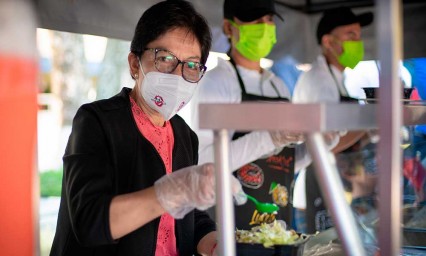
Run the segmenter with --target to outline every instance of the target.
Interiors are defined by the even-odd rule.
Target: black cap
[[[276,12],[275,7],[274,0],[224,0],[224,18],[232,20],[235,17],[244,22],[249,22],[257,19],[265,15],[270,14],[274,14],[282,20],[284,19]]]
[[[324,35],[329,33],[335,28],[340,26],[347,25],[355,23],[360,23],[361,26],[366,26],[372,23],[373,19],[373,12],[368,12],[356,15],[352,12],[350,8],[346,7],[339,7],[334,9],[326,10],[323,15],[319,22],[317,29],[317,40],[318,44],[321,44],[321,40]]]

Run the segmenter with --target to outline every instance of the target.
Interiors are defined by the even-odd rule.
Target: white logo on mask
[[[186,105],[192,97],[197,87],[197,84],[188,82],[179,75],[160,73],[162,72],[150,72],[145,74],[141,87],[141,95],[150,107],[158,112],[167,120],[171,119],[174,115]]]

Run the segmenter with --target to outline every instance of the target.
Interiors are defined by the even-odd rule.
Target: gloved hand
[[[304,134],[300,132],[281,131],[277,130],[279,131],[269,131],[269,133],[273,142],[276,147],[280,147],[287,146],[291,144],[300,144],[304,142]]]
[[[370,142],[375,144],[379,142],[380,138],[379,131],[378,129],[369,129],[371,130],[367,130],[367,134],[370,141]]]
[[[213,164],[210,163],[196,166],[190,166],[179,170],[164,176],[155,182],[154,186],[158,200],[163,208],[172,216],[176,219],[181,219],[188,213],[195,208],[201,210],[205,210],[211,207],[215,204],[215,174]],[[245,203],[247,199],[240,183],[235,177],[230,174],[228,175],[232,180],[232,188],[234,199],[238,205]]]
[[[336,147],[338,144],[340,140],[340,137],[346,135],[346,133],[336,132],[328,132],[323,135],[325,143],[328,149],[330,150]]]

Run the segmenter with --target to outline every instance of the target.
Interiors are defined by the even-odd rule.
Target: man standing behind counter
[[[231,46],[228,53],[230,60],[224,60],[219,58],[217,67],[207,72],[200,83],[199,92],[195,98],[201,103],[238,103],[250,101],[289,101],[290,93],[284,82],[268,70],[261,68],[260,59],[268,55],[276,42],[276,35],[274,18],[284,19],[276,12],[273,0],[224,0],[224,12],[223,31],[228,38]],[[281,132],[255,131],[246,133],[230,131],[230,155],[231,169],[242,184],[245,192],[263,202],[276,203],[280,208],[278,213],[261,213],[256,211],[254,204],[250,202],[244,207],[235,208],[236,227],[240,229],[249,229],[264,222],[271,222],[276,219],[284,219],[291,225],[291,205],[288,201],[294,174],[294,165],[303,164],[305,156],[305,147],[301,145],[295,146],[296,156],[294,154],[294,148],[284,147],[301,141],[303,137],[299,132]],[[213,161],[213,134],[211,130],[197,130],[200,139],[200,163]],[[192,101],[193,121],[195,131],[198,117],[198,107],[196,101]]]
[[[319,55],[309,71],[301,75],[294,89],[293,100],[294,103],[349,102],[358,100],[354,99],[361,93],[347,89],[344,84],[344,76],[343,72],[346,67],[353,69],[363,58],[364,54],[364,46],[361,37],[361,27],[371,24],[373,20],[373,15],[371,12],[355,15],[348,7],[339,7],[337,8],[325,11],[319,22],[316,35],[318,44],[321,46],[322,53]],[[332,225],[328,216],[316,182],[314,175],[306,175],[306,221],[308,233],[313,233],[324,230]],[[365,132],[349,132],[344,136],[340,138],[340,142],[333,150],[334,154],[340,152],[359,142],[365,134]],[[297,179],[295,185],[295,191],[301,191],[297,188],[305,183],[304,179]],[[305,195],[297,194],[294,195],[294,201],[303,202],[305,198]],[[315,213],[310,213],[313,207]],[[300,175],[300,177],[305,177],[305,175]]]
[[[294,102],[301,103],[334,102],[345,101],[350,97],[355,97],[354,93],[346,89],[343,83],[344,77],[343,71],[347,67],[352,69],[364,58],[364,45],[361,39],[361,27],[371,24],[373,17],[372,12],[355,15],[349,8],[343,7],[337,8],[325,11],[318,25],[316,35],[318,44],[321,46],[322,53],[319,55],[309,71],[301,75],[295,87],[293,98]]]

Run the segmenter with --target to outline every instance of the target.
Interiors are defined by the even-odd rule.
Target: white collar
[[[339,70],[336,66],[328,64],[324,55],[320,54],[317,59],[317,60],[319,64],[324,70],[324,72],[330,73],[330,75],[335,82],[337,87],[338,87],[340,94],[344,96],[349,96],[349,94],[345,86],[344,85],[344,72]]]

